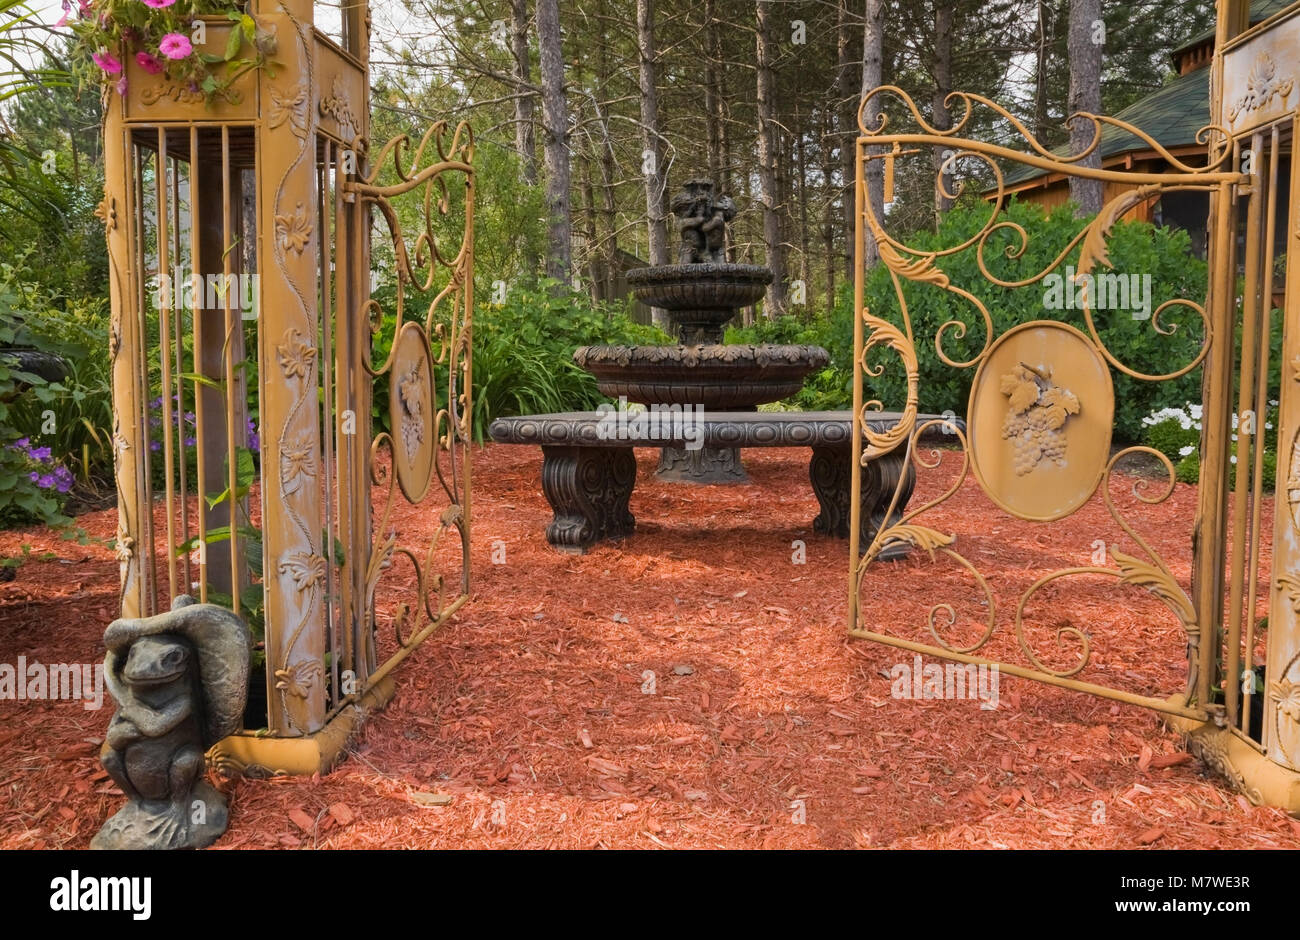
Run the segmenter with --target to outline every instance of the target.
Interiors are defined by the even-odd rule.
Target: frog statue
[[[204,779],[206,751],[212,744],[241,727],[248,686],[250,639],[246,623],[230,610],[182,595],[174,600],[171,611],[151,617],[115,619],[105,631],[105,680],[117,707],[101,750],[101,763],[128,798],[127,804],[108,819],[91,843],[91,849],[159,849],[200,848],[212,843],[226,830],[228,819],[225,797]]]

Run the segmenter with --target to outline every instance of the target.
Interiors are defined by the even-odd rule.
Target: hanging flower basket
[[[119,95],[127,94],[126,60],[130,58],[143,73],[178,85],[209,104],[218,99],[236,103],[238,96],[232,86],[244,73],[260,68],[273,69],[274,35],[259,29],[255,20],[246,11],[246,4],[229,0],[74,0],[62,0],[63,15],[56,26],[70,25],[77,37],[77,51],[90,66],[92,73]],[[207,29],[229,29],[224,49],[218,54],[208,50]]]

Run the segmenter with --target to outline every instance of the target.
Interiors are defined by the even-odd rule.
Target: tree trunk
[[[572,225],[570,201],[571,170],[568,137],[568,112],[564,86],[564,61],[562,53],[558,0],[537,0],[537,24],[543,111],[544,149],[544,167],[546,175],[546,205],[548,216],[548,255],[546,263],[546,275],[568,285],[571,279],[571,237]]]
[[[1101,20],[1101,0],[1071,0],[1069,15],[1068,54],[1070,69],[1069,110],[1072,115],[1079,112],[1100,113],[1101,105],[1100,79],[1102,56],[1102,43],[1094,41],[1094,24]],[[1069,176],[1070,197],[1077,205],[1077,212],[1080,217],[1100,212],[1103,199],[1103,183],[1099,180],[1090,180]],[[1070,151],[1072,155],[1082,152],[1093,142],[1095,129],[1091,121],[1075,120],[1070,123]],[[1083,167],[1101,168],[1101,154],[1096,150],[1075,165]]]
[[[778,202],[776,164],[780,153],[773,98],[775,78],[772,62],[774,54],[771,18],[771,0],[757,0],[757,46],[756,50],[758,138],[757,143],[758,178],[763,215],[763,234],[768,267],[773,273],[773,280],[767,292],[765,315],[771,320],[787,313],[785,253],[781,230],[780,207]]]
[[[617,170],[608,114],[600,114],[599,126],[601,133],[601,167],[602,213],[604,221],[605,277],[604,296],[612,301],[616,296],[619,262],[617,213],[615,197]],[[609,52],[609,39],[606,25],[608,21],[606,3],[602,0],[599,9],[601,16],[601,42],[598,60],[598,81],[601,88],[609,88],[612,74]]]
[[[883,28],[884,0],[866,0],[863,39],[864,49],[861,82],[861,96],[883,84]],[[884,212],[884,165],[882,160],[870,160],[864,168],[865,184],[874,215],[883,222]],[[869,271],[879,261],[879,249],[873,233],[864,224],[864,243],[861,247],[864,267]],[[864,109],[863,119],[867,128],[875,128],[880,112],[879,98],[873,98]],[[852,242],[853,236],[851,227],[846,241]]]
[[[838,219],[835,209],[835,188],[833,183],[834,165],[831,143],[834,127],[833,110],[827,109],[822,111],[822,147],[823,161],[822,172],[825,204],[823,230],[825,274],[825,291],[826,301],[825,308],[828,312],[833,308],[835,300],[835,285],[838,260],[835,249],[835,235]],[[848,240],[851,245],[851,235]]]
[[[666,173],[664,149],[659,129],[658,101],[656,83],[656,55],[654,33],[654,0],[636,0],[640,111],[643,134],[642,166],[647,210],[649,263],[654,266],[669,264],[666,216]],[[652,321],[666,331],[670,326],[666,311],[652,307]]]
[[[721,174],[722,145],[721,141],[722,121],[719,80],[720,58],[720,42],[716,17],[716,0],[705,0],[704,20],[706,53],[704,99],[707,136],[706,151],[709,178],[713,181],[718,192],[725,192],[725,185]]]
[[[603,292],[605,278],[601,269],[602,263],[597,226],[597,211],[592,169],[592,158],[588,148],[583,147],[580,165],[580,184],[583,196],[583,235],[586,242],[583,260],[586,273],[590,279],[589,292],[594,303],[605,299]]]
[[[1046,144],[1049,136],[1048,119],[1048,94],[1047,51],[1049,46],[1050,30],[1047,20],[1050,9],[1046,0],[1037,0],[1037,39],[1035,79],[1034,134],[1039,141]]]
[[[932,67],[935,86],[933,101],[933,125],[938,130],[948,130],[953,124],[946,98],[952,90],[952,46],[955,3],[948,1],[935,4],[934,57]],[[937,228],[944,214],[952,205],[951,195],[953,179],[950,166],[945,166],[947,157],[952,151],[947,147],[935,148],[933,156],[936,183],[935,196],[935,223]]]
[[[855,142],[858,136],[857,111],[861,103],[860,92],[865,83],[866,65],[864,61],[862,82],[855,81],[852,55],[854,32],[850,24],[846,0],[839,0],[837,7],[837,77],[841,105],[837,110],[840,126],[839,138],[841,186],[841,224],[845,234],[844,267],[846,279],[851,281],[854,276],[855,252],[854,240],[855,212]],[[872,0],[867,0],[869,10]]]
[[[514,61],[514,76],[516,80],[515,117],[516,148],[524,182],[534,188],[538,181],[538,173],[535,138],[535,95],[525,92],[525,87],[532,83],[529,38],[529,21],[527,0],[511,0],[512,26],[512,50]],[[536,252],[525,240],[521,262],[525,281],[531,285],[535,282],[540,262]]]
[[[797,185],[799,238],[800,254],[799,270],[806,305],[810,290],[809,249],[807,183],[807,159],[804,130],[799,118],[798,109],[796,108],[794,124],[796,165],[795,181]]]

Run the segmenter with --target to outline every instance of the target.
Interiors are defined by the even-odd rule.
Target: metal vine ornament
[[[469,451],[472,377],[473,241],[473,136],[468,124],[436,123],[424,134],[405,164],[411,140],[403,135],[390,140],[379,152],[369,177],[343,187],[378,209],[390,233],[396,282],[392,335],[384,335],[385,311],[374,297],[367,302],[373,342],[368,345],[363,367],[372,378],[388,377],[390,430],[376,433],[369,447],[369,479],[385,493],[365,580],[366,609],[373,611],[377,587],[399,557],[408,561],[415,575],[415,596],[397,606],[393,619],[394,635],[401,651],[416,646],[469,597]],[[422,554],[399,544],[392,528],[397,489],[413,505],[423,502],[435,479],[446,502],[437,530]],[[455,178],[463,189],[463,223],[451,251],[439,244],[437,220],[450,218],[453,204],[450,182]],[[392,199],[414,191],[419,196],[415,238],[411,242]],[[438,572],[439,547],[445,538],[454,539],[455,570]],[[432,295],[419,319],[407,319],[408,292]],[[385,360],[376,367],[370,356],[375,344],[391,343]],[[445,370],[446,380],[441,403],[434,382],[438,370]],[[395,182],[383,185],[379,180],[390,157]]]
[[[1173,494],[1176,476],[1171,461],[1155,449],[1135,445],[1110,454],[1115,399],[1111,369],[1135,379],[1158,383],[1185,375],[1204,363],[1217,339],[1232,334],[1223,313],[1188,297],[1166,300],[1153,311],[1149,323],[1153,341],[1198,328],[1199,346],[1189,359],[1165,374],[1150,374],[1126,364],[1104,341],[1084,277],[1110,264],[1107,240],[1123,215],[1160,193],[1183,191],[1224,193],[1243,177],[1229,169],[1228,133],[1211,124],[1198,137],[1211,148],[1206,167],[1184,164],[1142,130],[1112,118],[1082,113],[1071,119],[1092,123],[1094,140],[1086,151],[1066,158],[1041,145],[1015,116],[983,96],[954,92],[946,102],[958,116],[950,130],[931,127],[904,90],[884,85],[865,96],[860,107],[857,159],[857,238],[872,234],[893,287],[895,305],[873,311],[865,303],[865,274],[860,250],[855,282],[854,497],[850,565],[850,634],[897,647],[968,663],[991,663],[983,654],[1006,651],[994,641],[1005,629],[990,581],[942,522],[944,505],[973,474],[985,496],[1014,518],[1047,522],[1067,518],[1100,492],[1106,511],[1135,547],[1133,554],[1111,548],[1112,565],[1071,566],[1048,571],[1019,594],[1008,619],[1022,662],[997,662],[1004,672],[1194,718],[1205,719],[1204,653],[1196,604],[1169,566],[1115,504],[1116,464],[1141,454],[1155,460],[1160,479],[1138,478],[1131,490],[1142,506],[1160,504]],[[1184,693],[1171,699],[1142,695],[1075,678],[1091,663],[1093,641],[1087,623],[1059,623],[1054,630],[1056,651],[1049,657],[1029,638],[1027,610],[1038,592],[1054,582],[1086,576],[1106,577],[1149,590],[1166,606],[1186,635],[1188,663]],[[888,233],[868,194],[865,179],[872,161],[882,161],[886,188],[891,187],[897,158],[934,149],[951,151],[937,177],[936,189],[950,200],[961,195],[948,181],[952,166],[975,163],[988,182],[988,218],[977,232],[951,247],[925,250],[909,246]],[[990,268],[995,252],[1012,265],[1024,258],[1031,238],[1023,226],[1001,214],[1006,202],[1005,163],[1025,164],[1040,170],[1129,185],[1071,237],[1043,268],[1000,275]],[[904,543],[917,547],[932,563],[946,558],[974,585],[975,606],[984,612],[959,640],[957,607],[948,599],[934,599],[923,626],[925,641],[910,640],[863,623],[864,599],[882,585],[881,552]],[[880,530],[868,545],[857,544],[858,485],[862,465],[902,447],[922,478],[941,464],[942,452],[917,450],[920,433],[943,427],[959,450],[957,474],[937,497],[915,501],[895,524]],[[1083,283],[1077,326],[1054,319],[1035,319],[998,333],[986,300],[952,282],[944,268],[971,254],[981,275],[995,289],[1032,289],[1075,256],[1076,283]],[[918,422],[921,376],[918,347],[930,343],[944,367],[974,371],[965,425],[935,420]],[[1165,173],[1123,173],[1080,166],[1108,125],[1139,137],[1167,163]],[[970,316],[953,315],[924,337],[916,335],[903,282],[920,282],[953,298]],[[1020,151],[965,136],[977,113],[1012,127],[1028,148]],[[888,370],[906,377],[906,400],[883,402],[867,393]],[[892,132],[883,103],[900,100],[915,131]],[[872,430],[870,416],[885,407],[904,416],[889,432]],[[1192,316],[1173,323],[1174,307]]]

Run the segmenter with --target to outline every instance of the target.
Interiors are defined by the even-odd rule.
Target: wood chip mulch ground
[[[321,780],[241,781],[232,785],[232,826],[218,848],[685,847],[1290,848],[1300,846],[1300,824],[1277,810],[1252,807],[1188,754],[1153,712],[1003,675],[995,711],[970,700],[922,701],[892,698],[890,670],[912,654],[845,635],[847,544],[810,531],[816,505],[807,481],[806,451],[746,451],[752,485],[700,488],[656,482],[654,453],[639,451],[635,537],[576,558],[551,551],[541,532],[551,515],[539,490],[540,456],[533,448],[492,446],[474,451],[473,600],[399,669],[397,698],[368,722],[345,763]],[[82,847],[122,800],[95,757],[112,709],[85,710],[80,703],[0,701],[0,848]],[[111,550],[30,530],[0,534],[0,557],[30,543],[34,556],[0,592],[0,663],[101,661],[100,637],[116,606],[117,568]],[[1026,609],[1026,642],[1053,668],[1067,668],[1078,643],[1059,629],[1075,622],[1091,637],[1091,660],[1080,678],[1149,695],[1169,696],[1183,681],[1184,641],[1178,626],[1150,595],[1103,578],[1085,577],[1054,586]],[[1098,499],[1058,524],[1020,523],[998,510],[970,482],[926,520],[959,536],[955,547],[985,575],[993,591],[997,631],[987,650],[1024,665],[1014,630],[1016,600],[1041,573],[1089,563],[1098,540],[1135,552]],[[956,623],[941,608],[935,627],[953,642],[971,642],[989,607],[956,562],[915,552],[906,560],[880,565],[864,585],[864,604],[879,631],[925,641],[930,608],[950,602]],[[1184,485],[1157,507],[1138,504],[1125,478],[1113,484],[1117,505],[1187,583],[1195,489]],[[915,501],[939,495],[955,471],[957,454],[948,451],[937,469],[923,474]],[[415,542],[437,526],[437,507],[397,518],[404,541]],[[87,532],[105,539],[116,529],[115,510],[80,517]]]

